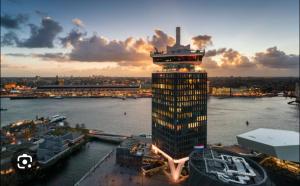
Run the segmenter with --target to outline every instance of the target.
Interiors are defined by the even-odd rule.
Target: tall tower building
[[[163,52],[156,50],[150,54],[154,63],[162,67],[162,71],[152,73],[152,136],[152,147],[154,151],[160,153],[168,159],[172,176],[176,180],[178,179],[184,162],[188,160],[188,156],[192,151],[194,146],[200,144],[206,146],[207,142],[207,72],[196,70],[196,66],[200,65],[205,52],[204,50],[191,50],[189,45],[185,46],[180,44],[180,27],[176,27],[176,42],[174,46],[167,46],[167,51]]]

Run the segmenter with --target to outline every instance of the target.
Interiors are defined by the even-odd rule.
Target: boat
[[[123,100],[126,100],[126,96],[120,96],[119,98]]]
[[[63,97],[61,96],[55,96],[52,98],[57,99],[63,99]]]
[[[65,120],[66,118],[66,116],[56,115],[55,115],[51,117],[50,122],[51,123],[60,122]]]
[[[124,100],[126,100],[126,96],[114,96],[117,98]]]

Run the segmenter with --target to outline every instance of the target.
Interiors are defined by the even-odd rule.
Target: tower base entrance
[[[185,162],[189,160],[189,157],[185,157],[180,159],[174,159],[164,152],[154,145],[152,143],[152,149],[154,152],[154,153],[158,154],[158,153],[165,157],[168,161],[168,164],[170,169],[171,175],[173,180],[176,181],[179,179],[182,169],[185,163]]]

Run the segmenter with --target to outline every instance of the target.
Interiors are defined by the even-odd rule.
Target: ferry
[[[126,100],[126,96],[116,96],[116,98],[123,99],[121,100]]]
[[[63,97],[61,96],[55,96],[52,98],[57,99],[63,99]]]
[[[65,117],[67,116],[55,115],[51,117],[50,122],[51,123],[53,123],[63,121],[67,118]]]
[[[1,106],[1,111],[7,111],[9,109],[5,108],[2,108]]]

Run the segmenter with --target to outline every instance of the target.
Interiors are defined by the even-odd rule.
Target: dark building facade
[[[269,180],[266,172],[262,166],[254,161],[245,157],[242,157],[238,154],[233,153],[219,149],[207,149],[200,151],[196,150],[191,153],[189,157],[189,173],[188,186],[197,186],[201,185],[210,186],[265,186],[272,185]]]
[[[201,64],[202,57],[204,56],[204,52],[200,51],[191,52],[189,45],[185,46],[180,45],[179,41],[172,47],[168,47],[167,53],[157,52],[152,54],[154,63],[162,65],[164,71],[152,73],[152,141],[154,145],[163,151],[174,159],[179,159],[187,156],[192,152],[194,145],[202,144],[206,146],[207,142],[207,73],[203,71],[195,71],[195,65]],[[169,60],[171,55],[173,60]],[[176,31],[181,32],[178,28]]]

